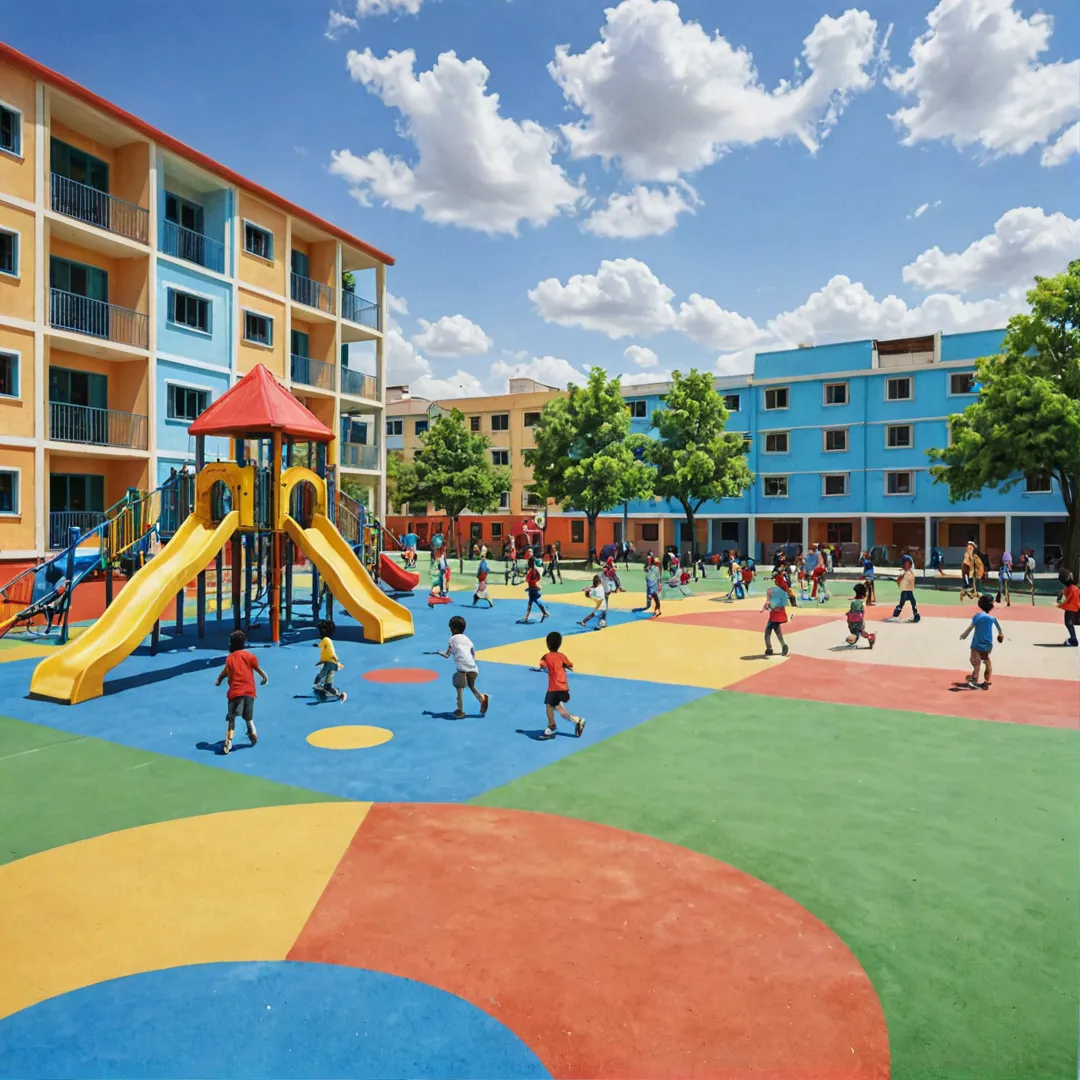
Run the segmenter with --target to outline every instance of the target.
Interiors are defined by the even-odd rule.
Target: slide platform
[[[388,597],[375,583],[346,541],[326,516],[316,511],[309,527],[305,529],[291,516],[285,516],[285,529],[294,542],[319,571],[329,586],[335,598],[363,628],[365,637],[378,643],[412,635],[414,631],[412,616],[408,610]]]
[[[400,592],[413,592],[419,585],[421,575],[406,570],[392,560],[386,553],[381,553],[379,563],[379,576],[392,590]]]
[[[199,573],[224,545],[238,526],[240,513],[232,511],[215,527],[191,514],[162,551],[137,572],[102,616],[73,641],[39,663],[32,677],[30,691],[33,696],[74,704],[102,695],[104,675],[127,657],[146,637],[168,603]]]

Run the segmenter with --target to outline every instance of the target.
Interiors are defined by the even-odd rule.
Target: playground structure
[[[197,441],[192,508],[161,551],[136,570],[120,594],[90,628],[37,666],[31,681],[31,695],[73,704],[102,695],[105,675],[131,653],[150,633],[156,650],[162,612],[175,596],[178,630],[183,628],[185,584],[195,579],[197,634],[205,636],[207,567],[213,559],[218,618],[222,614],[223,548],[230,545],[231,601],[234,627],[251,626],[253,600],[265,595],[271,642],[280,643],[283,618],[287,629],[292,621],[294,550],[303,554],[312,564],[312,618],[318,620],[324,597],[326,617],[332,617],[334,597],[362,627],[366,638],[378,643],[413,634],[412,615],[381,590],[362,560],[368,544],[373,564],[379,564],[378,524],[355,514],[355,545],[334,525],[339,505],[327,461],[327,448],[334,434],[280,385],[262,365],[258,365],[200,416],[188,429]],[[209,436],[229,436],[234,453],[234,461],[205,463],[205,439]],[[292,464],[300,444],[314,450],[314,469]],[[342,523],[352,532],[348,513]],[[252,585],[255,575],[259,578],[253,599]]]

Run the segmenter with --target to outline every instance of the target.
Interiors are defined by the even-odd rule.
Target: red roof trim
[[[0,58],[120,121],[161,146],[286,211],[329,233],[338,239],[365,252],[386,265],[394,265],[395,259],[391,256],[241,175],[129,113],[70,79],[36,61],[5,43],[0,42]]]

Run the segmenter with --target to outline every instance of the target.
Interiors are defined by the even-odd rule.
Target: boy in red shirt
[[[231,753],[236,716],[238,712],[245,721],[247,733],[251,746],[257,744],[258,738],[253,718],[254,703],[256,694],[253,672],[259,674],[264,686],[268,680],[266,673],[260,668],[257,658],[245,648],[246,640],[244,632],[238,630],[231,633],[229,641],[230,653],[215,683],[218,687],[227,677],[229,686],[228,692],[227,735],[223,745],[223,754]]]
[[[546,636],[546,644],[548,651],[542,659],[537,670],[547,671],[548,685],[544,701],[546,710],[547,726],[544,732],[538,737],[542,740],[549,740],[556,736],[556,710],[561,717],[575,724],[575,737],[581,737],[586,723],[584,718],[575,716],[568,711],[566,704],[570,699],[566,672],[574,669],[570,659],[560,652],[562,637],[560,633],[553,631]]]
[[[527,565],[526,582],[528,601],[527,610],[523,621],[528,624],[534,603],[541,613],[541,623],[545,620],[550,614],[541,601],[541,590],[540,586],[541,574],[537,568],[534,558],[530,558]]]
[[[1063,610],[1064,623],[1070,638],[1064,643],[1068,646],[1077,647],[1080,643],[1077,638],[1076,627],[1080,622],[1080,589],[1075,582],[1074,575],[1070,572],[1067,577],[1062,591],[1057,601],[1058,606]]]

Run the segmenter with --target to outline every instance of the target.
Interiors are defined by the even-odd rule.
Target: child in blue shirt
[[[972,688],[990,689],[992,674],[991,653],[993,646],[994,629],[997,629],[997,640],[999,644],[1005,640],[1001,626],[996,617],[991,614],[994,606],[994,599],[988,594],[981,594],[978,600],[979,611],[975,615],[967,628],[960,636],[962,641],[974,632],[970,654],[972,672],[967,679],[967,685]],[[985,682],[979,683],[980,668],[985,664]]]
[[[867,590],[866,606],[876,606],[875,587],[875,567],[872,556],[872,554],[869,550],[863,553],[863,575]]]

